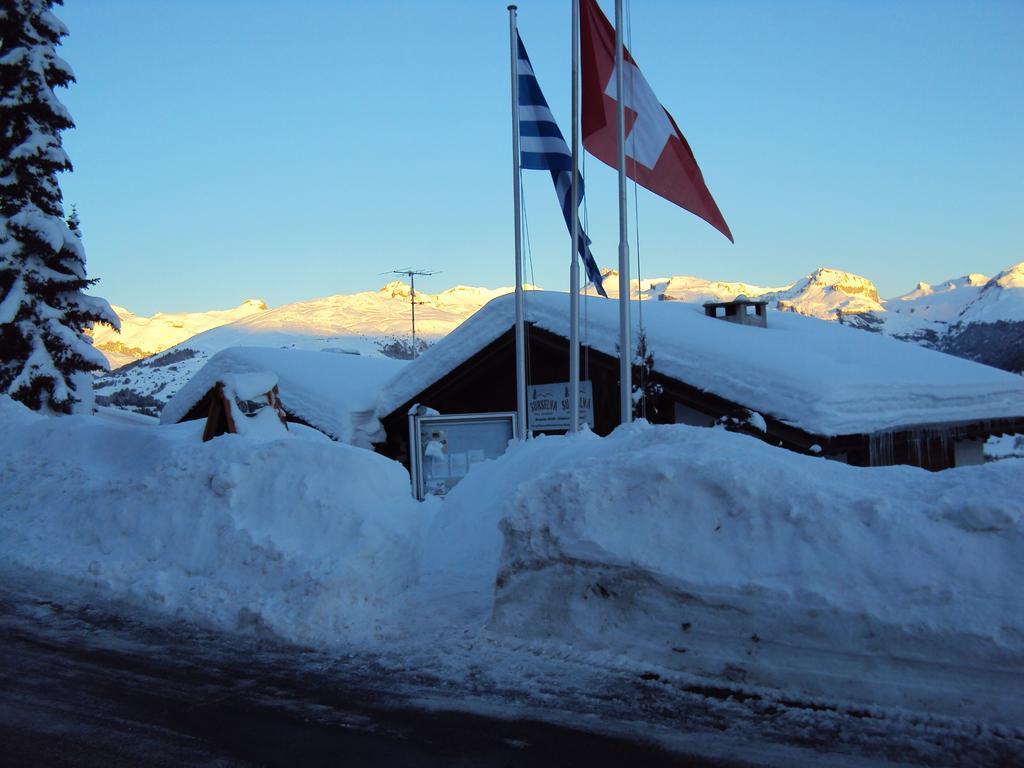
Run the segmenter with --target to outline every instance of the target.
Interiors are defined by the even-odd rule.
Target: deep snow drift
[[[635,425],[602,439],[591,435],[533,440],[474,468],[445,501],[413,502],[403,467],[363,449],[290,435],[273,441],[228,434],[202,445],[201,422],[160,427],[88,417],[43,418],[0,398],[0,421],[9,447],[0,458],[2,565],[63,575],[153,608],[231,629],[261,627],[289,639],[328,648],[379,647],[405,663],[459,675],[480,664],[510,687],[533,685],[516,650],[528,647],[537,659],[585,661],[589,668],[684,675],[736,690],[775,691],[777,696],[893,707],[979,722],[1018,727],[1024,715],[1024,599],[1020,591],[1024,550],[1024,460],[1013,459],[934,474],[908,467],[863,469],[787,452],[737,434],[679,426]]]
[[[858,701],[1020,722],[1024,712],[1024,598],[1018,588],[1024,544],[1024,461],[934,473],[910,467],[867,469],[801,456],[719,430],[635,425],[606,440],[542,440],[485,468],[456,491],[469,494],[499,487],[505,474],[518,479],[499,515],[503,537],[492,630],[504,635],[545,639],[595,651],[612,649],[656,665],[749,686],[766,686]]]
[[[355,640],[375,634],[374,616],[387,611],[387,598],[411,584],[419,549],[418,523],[424,519],[420,508],[409,496],[407,475],[401,466],[369,451],[320,439],[304,440],[300,429],[283,439],[268,441],[231,435],[202,444],[203,420],[167,427],[119,424],[95,417],[45,418],[4,397],[0,399],[0,419],[9,440],[0,463],[0,532],[5,562],[71,576],[157,608],[233,627],[258,622],[288,638],[319,644],[337,636]]]

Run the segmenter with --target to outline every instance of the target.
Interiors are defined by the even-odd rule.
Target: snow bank
[[[767,328],[740,325],[706,317],[702,307],[680,301],[645,302],[643,316],[655,371],[819,435],[855,434],[944,422],[970,421],[1024,416],[1024,379],[1006,372],[900,341],[787,312],[769,312]],[[513,326],[514,304],[511,296],[496,298],[413,362],[382,391],[376,410],[381,417],[392,412],[507,331]],[[584,334],[593,349],[617,357],[618,315],[616,301],[583,297],[580,317],[589,318]],[[553,333],[568,337],[568,295],[539,291],[526,294],[527,321]]]
[[[286,638],[322,647],[367,646],[409,667],[423,666],[457,681],[481,667],[510,690],[535,686],[528,659],[630,676],[651,673],[720,689],[770,692],[775,700],[850,702],[950,716],[1015,725],[1024,720],[1024,501],[1024,461],[1016,459],[934,473],[908,467],[863,469],[788,452],[724,430],[638,424],[601,439],[589,433],[518,443],[498,459],[477,464],[444,501],[413,502],[404,468],[373,453],[338,443],[226,435],[199,444],[202,422],[157,427],[91,416],[43,417],[0,397],[0,422],[8,447],[0,457],[0,564],[67,576],[157,609],[233,629],[268,629]]]
[[[747,687],[765,686],[792,692],[1020,723],[1024,711],[1024,597],[1019,589],[1024,570],[1024,462],[1011,461],[935,474],[909,467],[862,469],[779,450],[754,439],[717,430],[639,424],[602,439],[544,438],[510,451],[502,460],[478,467],[450,494],[448,515],[478,516],[465,526],[470,534],[498,521],[503,535],[491,631],[501,635],[554,643]],[[483,554],[493,559],[496,536]]]
[[[410,498],[408,475],[400,465],[373,453],[337,443],[286,438],[269,442],[230,434],[200,444],[201,420],[164,428],[122,424],[95,417],[44,418],[2,396],[0,412],[7,447],[0,458],[0,540],[4,541],[2,563],[73,577],[157,609],[229,628],[264,627],[292,640],[322,645],[371,640],[392,615],[394,598],[415,578],[424,510]]]

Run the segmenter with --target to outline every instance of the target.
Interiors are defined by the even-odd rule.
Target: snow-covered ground
[[[1012,459],[938,473],[905,467],[863,469],[787,452],[747,437],[718,430],[638,424],[605,437],[539,438],[475,467],[445,500],[413,501],[404,468],[367,450],[295,436],[269,440],[231,435],[200,443],[201,421],[166,427],[102,416],[43,417],[0,398],[0,421],[8,448],[0,458],[2,567],[46,573],[153,610],[234,631],[258,629],[331,652],[374,652],[397,669],[426,669],[456,685],[481,674],[510,695],[559,697],[561,688],[588,689],[625,676],[760,702],[824,712],[848,711],[969,739],[987,739],[1024,750],[1024,599],[1019,588],[1024,560],[1024,460]]]

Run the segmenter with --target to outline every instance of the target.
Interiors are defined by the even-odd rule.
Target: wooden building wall
[[[1024,433],[1024,418],[957,424],[936,424],[920,429],[899,431],[884,435],[852,434],[829,437],[810,433],[762,413],[768,429],[765,433],[741,425],[738,429],[785,449],[842,460],[852,465],[909,464],[931,470],[941,470],[955,466],[955,439],[983,439],[991,434]],[[382,419],[387,436],[386,442],[375,446],[379,452],[408,464],[408,411],[415,402],[445,413],[472,413],[516,410],[514,328],[510,330],[457,368]],[[661,394],[649,401],[647,419],[653,423],[675,423],[676,402],[712,421],[722,417],[746,412],[744,406],[654,372],[650,382],[661,385]],[[592,350],[581,352],[581,377],[593,383],[595,432],[604,436],[619,424],[619,392],[618,359]],[[563,337],[528,325],[528,382],[542,384],[568,381],[568,341]],[[639,382],[639,370],[634,369],[634,383]]]

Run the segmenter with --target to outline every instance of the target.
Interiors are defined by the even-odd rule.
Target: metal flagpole
[[[620,423],[625,424],[632,422],[632,355],[631,338],[629,254],[627,224],[624,109],[623,17],[621,0],[615,0],[616,43],[615,48],[616,98],[616,116],[618,163],[619,228],[619,264],[620,380]]]
[[[515,316],[517,423],[520,439],[525,439],[527,432],[524,298],[522,268],[521,197],[520,184],[520,128],[518,100],[518,56],[516,20],[517,5],[508,5],[510,30],[511,94],[513,137],[514,236],[515,248]]]
[[[572,118],[571,138],[572,166],[571,199],[571,240],[570,295],[570,354],[569,363],[570,385],[570,432],[577,432],[579,428],[579,391],[580,387],[579,354],[579,261],[578,253],[579,227],[578,207],[579,203],[579,156],[578,145],[579,119],[578,108],[579,70],[578,66],[579,54],[579,0],[572,0],[572,62],[571,66]]]

